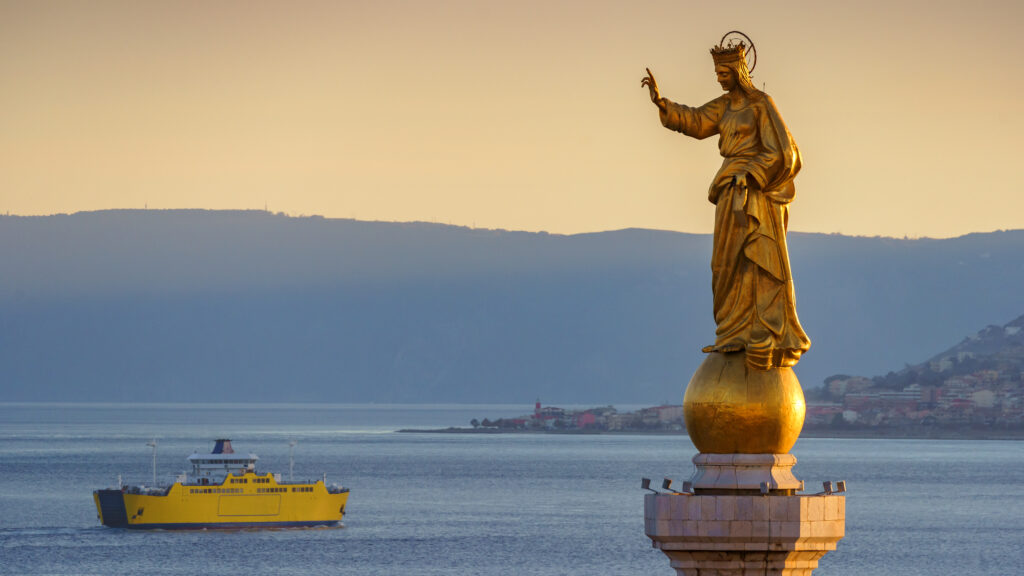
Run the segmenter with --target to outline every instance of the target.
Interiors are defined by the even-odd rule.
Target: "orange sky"
[[[720,161],[714,139],[699,142],[663,129],[640,81],[646,65],[652,68],[666,97],[695,106],[720,95],[708,50],[726,30],[741,29],[754,39],[760,58],[753,80],[771,94],[805,156],[790,220],[792,230],[868,235],[949,237],[975,231],[1024,227],[1024,196],[1017,171],[1024,139],[1024,63],[1018,42],[1024,35],[1024,3],[1008,1],[717,2],[491,1],[90,1],[0,0],[0,213],[43,214],[112,208],[248,208],[371,220],[426,220],[473,226],[571,233],[633,227],[710,232],[714,208],[706,200],[706,188]]]

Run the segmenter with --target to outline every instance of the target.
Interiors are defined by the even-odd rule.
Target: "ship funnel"
[[[230,439],[216,439],[215,442],[215,446],[211,454],[234,454]]]

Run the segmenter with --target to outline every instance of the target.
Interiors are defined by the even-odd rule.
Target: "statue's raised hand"
[[[641,87],[646,86],[649,90],[651,101],[656,104],[659,108],[663,108],[664,104],[663,100],[660,96],[660,93],[655,78],[649,68],[645,68],[647,74],[641,81]]]

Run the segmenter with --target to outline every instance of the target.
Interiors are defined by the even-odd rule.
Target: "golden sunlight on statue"
[[[640,83],[648,88],[664,127],[701,140],[717,133],[723,162],[711,184],[707,196],[716,207],[712,262],[713,311],[717,326],[714,344],[704,348],[705,353],[745,352],[747,366],[761,370],[795,365],[811,344],[798,319],[786,241],[788,206],[796,194],[793,181],[801,166],[800,152],[770,97],[753,86],[747,61],[746,42],[727,42],[723,39],[722,44],[711,49],[717,80],[727,93],[699,107],[690,107],[662,98],[650,69]]]

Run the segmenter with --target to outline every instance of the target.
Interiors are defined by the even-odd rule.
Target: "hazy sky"
[[[646,65],[653,70],[666,97],[699,106],[720,94],[708,49],[729,29],[743,29],[757,44],[759,59],[753,80],[772,95],[804,156],[790,221],[793,230],[869,235],[953,236],[969,232],[1024,227],[1024,190],[1018,170],[1024,151],[1024,61],[1019,43],[1024,36],[1024,2],[864,1],[511,1],[87,1],[0,0],[0,213],[43,214],[112,208],[247,208],[372,220],[428,220],[473,226],[572,233],[631,227],[710,232],[714,213],[705,191],[720,162],[714,138],[699,142],[663,129],[640,81]]]

